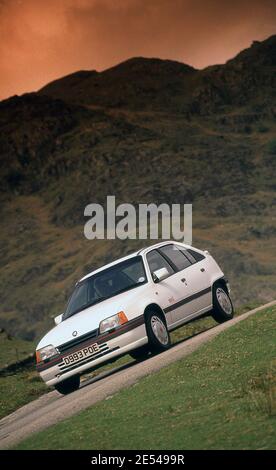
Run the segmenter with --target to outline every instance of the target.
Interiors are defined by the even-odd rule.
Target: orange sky
[[[93,69],[102,70],[133,56],[157,57],[178,60],[200,68],[211,64],[224,62],[242,49],[249,46],[253,40],[261,40],[276,33],[276,4],[275,0],[132,0],[0,0],[0,99],[16,94],[36,90],[51,80],[80,69]]]

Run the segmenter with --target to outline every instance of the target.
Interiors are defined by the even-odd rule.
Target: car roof
[[[126,256],[115,260],[114,261],[103,266],[97,269],[92,271],[80,279],[78,282],[81,282],[95,274],[96,274],[115,265],[119,263],[127,260],[139,255],[143,255],[152,250],[153,249],[169,244],[174,243],[180,243],[174,240],[168,240],[146,247],[145,247]],[[186,246],[187,248],[191,246],[189,245],[185,245],[181,243],[182,245]]]

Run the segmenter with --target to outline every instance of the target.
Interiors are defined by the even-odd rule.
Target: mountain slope
[[[157,59],[133,58],[100,73],[95,71],[81,71],[50,83],[41,89],[39,93],[74,103],[82,104],[141,110],[148,109],[171,111],[183,113],[207,113],[218,106],[229,105],[246,105],[248,98],[260,105],[267,105],[270,97],[274,95],[276,80],[273,70],[275,63],[276,35],[262,42],[253,42],[251,47],[243,51],[224,65],[211,66],[202,71],[193,68],[187,65],[172,61],[164,61]],[[260,95],[258,87],[262,87]]]
[[[145,109],[145,104],[147,109],[164,109],[164,106],[176,104],[176,98],[181,97],[187,88],[196,71],[192,67],[176,62],[167,60],[139,58],[133,58],[100,73],[93,71],[92,72],[84,71],[78,72],[51,83],[42,88],[39,93],[56,98],[61,98],[67,101],[80,104],[90,105],[94,105],[141,110]]]
[[[76,280],[85,273],[104,263],[153,241],[121,240],[86,241],[83,234],[84,207],[91,202],[105,203],[106,195],[115,195],[118,203],[193,203],[194,244],[210,250],[220,261],[232,284],[234,297],[240,304],[256,299],[264,301],[274,298],[276,275],[275,168],[276,145],[275,66],[276,35],[261,43],[255,43],[226,64],[199,71],[183,64],[155,59],[134,58],[104,72],[78,72],[48,85],[39,92],[11,98],[0,103],[0,196],[1,264],[0,271],[1,325],[12,333],[30,339],[38,336],[52,324],[51,316],[63,311],[66,300]]]

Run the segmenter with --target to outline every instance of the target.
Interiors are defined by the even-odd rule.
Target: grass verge
[[[45,385],[38,376],[36,371],[32,368],[25,368],[15,374],[8,374],[0,378],[1,383],[0,402],[0,419],[24,405],[34,400],[46,392],[49,392],[49,389],[46,389]]]
[[[39,378],[32,363],[28,365],[22,366],[20,362],[25,360],[35,350],[35,343],[12,337],[3,330],[0,333],[0,366],[1,370],[0,381],[0,418],[4,417],[18,408],[31,401],[48,391],[45,386]],[[15,366],[13,370],[6,369],[11,365]]]
[[[18,449],[189,449],[270,449],[276,447],[275,358],[275,322],[276,306],[262,311],[224,332],[194,353],[153,375],[146,377],[137,384],[82,412],[75,416],[30,437],[18,445]]]

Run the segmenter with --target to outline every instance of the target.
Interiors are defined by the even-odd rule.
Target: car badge
[[[73,337],[77,336],[78,332],[77,331],[73,331],[72,336],[75,336]]]

